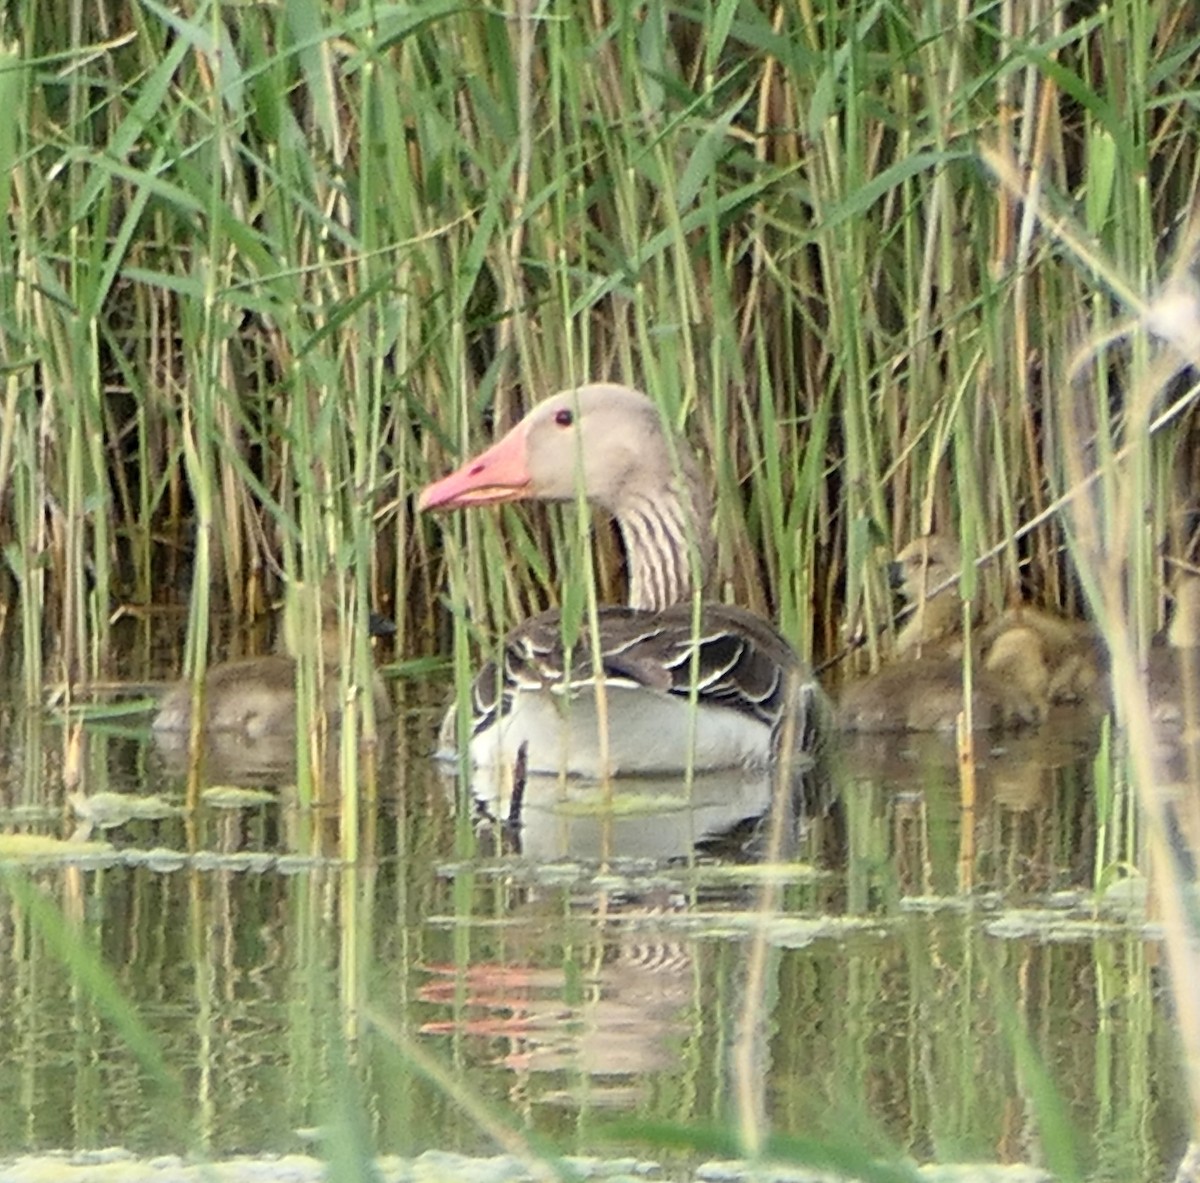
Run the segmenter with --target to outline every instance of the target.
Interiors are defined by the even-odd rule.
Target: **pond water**
[[[0,715],[0,859],[7,905],[0,916],[0,1164],[32,1151],[120,1146],[138,1155],[318,1152],[320,1129],[356,1129],[375,1154],[415,1155],[433,1149],[484,1155],[536,1145],[565,1155],[640,1155],[679,1172],[726,1152],[740,1121],[777,1136],[826,1140],[856,1153],[928,1162],[1047,1163],[1066,1143],[1085,1174],[1124,1180],[1163,1179],[1184,1150],[1187,1107],[1155,934],[1129,889],[1127,910],[1096,904],[1111,875],[1091,784],[1097,725],[1065,714],[1038,734],[979,749],[974,804],[965,808],[955,754],[944,740],[849,744],[836,764],[837,804],[747,778],[620,784],[615,795],[530,781],[517,834],[485,820],[454,773],[429,759],[445,687],[399,681],[400,723],[378,749],[374,799],[361,761],[358,833],[344,835],[336,806],[305,812],[271,752],[214,753],[199,806],[186,811],[186,775],[151,742],[147,714],[107,723],[7,706]],[[662,1125],[728,1140],[679,1148]],[[247,798],[228,791],[239,780],[270,792]]]

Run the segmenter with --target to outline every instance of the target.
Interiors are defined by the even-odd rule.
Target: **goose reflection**
[[[792,774],[784,785],[780,769],[727,769],[696,774],[690,782],[684,777],[626,776],[603,782],[536,773],[498,776],[496,768],[473,768],[464,791],[480,819],[504,828],[508,848],[535,862],[565,859],[598,860],[616,857],[668,862],[686,858],[698,850],[725,849],[734,841],[742,857],[790,857],[808,826],[837,810],[826,777],[811,770]],[[782,828],[785,849],[773,853],[762,850],[761,829],[776,797],[787,814]],[[440,775],[446,792],[458,799],[457,765],[439,761]]]
[[[684,894],[661,891],[631,901],[607,896],[591,916],[574,914],[566,919],[570,942],[547,941],[535,910],[526,910],[514,932],[509,960],[466,966],[433,966],[420,995],[422,1002],[453,1008],[453,1017],[428,1021],[421,1029],[423,1035],[474,1036],[504,1048],[495,1060],[523,1082],[523,1092],[536,1080],[533,1096],[539,1104],[635,1109],[649,1099],[650,1073],[678,1071],[678,1045],[692,1029],[690,1013],[698,987],[693,943],[671,921],[686,910]],[[563,916],[555,907],[554,932],[562,933]]]

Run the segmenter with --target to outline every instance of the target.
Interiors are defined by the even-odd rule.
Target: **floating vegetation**
[[[201,799],[206,805],[221,809],[240,809],[255,808],[260,806],[278,804],[280,795],[273,792],[236,785],[210,785],[201,792]]]
[[[115,852],[106,843],[58,839],[50,836],[18,833],[0,834],[0,863],[12,867],[35,867],[66,864],[95,865],[108,862]]]
[[[157,820],[183,814],[183,807],[177,803],[171,803],[154,794],[146,795],[106,791],[92,794],[73,793],[69,796],[68,801],[82,825],[94,829],[108,829],[123,825],[133,820]]]

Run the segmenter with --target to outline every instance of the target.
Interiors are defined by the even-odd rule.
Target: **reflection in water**
[[[66,922],[74,958],[92,952],[161,1054],[182,1101],[168,1106],[98,994],[14,894],[0,913],[0,1097],[0,1160],[28,1149],[124,1144],[142,1152],[306,1150],[296,1130],[326,1122],[347,1060],[380,1151],[414,1154],[429,1147],[487,1153],[494,1149],[479,1128],[362,1019],[377,1012],[414,1034],[475,1094],[504,1099],[509,1117],[570,1153],[613,1154],[623,1149],[596,1138],[588,1110],[618,1108],[649,1119],[704,1125],[731,1120],[731,1069],[747,997],[748,936],[762,928],[755,911],[762,858],[769,787],[754,778],[698,778],[689,799],[673,784],[620,782],[610,803],[578,784],[528,784],[519,857],[476,846],[471,805],[458,810],[444,770],[426,758],[439,710],[420,704],[380,751],[377,804],[361,803],[357,856],[322,860],[294,828],[316,823],[283,802],[287,773],[278,773],[279,804],[185,810],[182,779],[150,747],[147,728],[117,733],[16,712],[0,697],[0,812],[6,831],[68,836],[75,824],[67,793],[157,795],[173,807],[169,817],[133,819],[101,834],[114,851],[102,870],[60,861],[23,873]],[[779,923],[765,929],[771,949],[758,1031],[766,1118],[778,1134],[827,1135],[924,1159],[1038,1159],[1037,1103],[1012,1035],[1015,1026],[1044,1063],[1082,1140],[1086,1171],[1129,1180],[1161,1179],[1186,1130],[1170,1020],[1158,1007],[1152,946],[1136,927],[1061,931],[1051,940],[994,923],[999,906],[1018,902],[1032,915],[1057,887],[1077,888],[1079,913],[1089,913],[1096,829],[1088,772],[1092,740],[980,750],[974,813],[964,812],[952,746],[907,737],[904,748],[848,747],[838,779],[846,813],[793,810]]]
[[[827,766],[805,757],[794,765],[766,768],[759,766],[708,770],[689,777],[676,774],[616,776],[605,782],[572,776],[527,772],[521,754],[514,769],[491,766],[462,767],[457,761],[437,759],[445,792],[452,801],[469,801],[478,819],[499,832],[503,848],[532,860],[638,858],[669,862],[704,854],[736,857],[741,861],[793,859],[800,841],[816,827],[826,836],[839,834],[841,803]],[[763,838],[773,803],[784,811],[776,838],[778,849],[765,850]]]
[[[637,858],[667,861],[688,857],[700,846],[711,843],[749,823],[756,824],[765,816],[774,797],[774,779],[769,771],[733,769],[697,774],[690,783],[678,777],[615,777],[607,786],[591,781],[532,773],[524,778],[515,838],[521,854],[530,860]],[[513,819],[513,796],[510,782],[497,787],[492,768],[473,769],[467,792],[483,818]],[[442,764],[444,789],[453,800],[459,795],[457,768]],[[788,795],[788,801],[798,806],[802,793]],[[797,825],[787,827],[789,834],[797,835]]]
[[[310,770],[316,794],[335,800],[341,795],[339,787],[344,756],[342,748],[343,735],[340,725],[332,725],[325,734],[304,736],[299,744],[295,735],[268,735],[253,737],[226,732],[212,732],[202,736],[196,764],[203,785],[232,785],[246,787],[271,787],[285,792],[293,791],[302,772]],[[182,732],[157,730],[152,735],[165,775],[186,779],[192,768],[188,734]],[[386,722],[380,724],[376,739],[359,741],[356,764],[369,767],[377,748],[388,751],[387,741],[392,729]]]
[[[994,888],[1026,896],[1093,882],[1096,812],[1088,782],[1099,736],[1095,716],[1081,708],[1059,706],[1037,731],[991,739],[976,736],[970,783],[964,790],[962,769],[954,741],[946,736],[916,733],[902,736],[847,735],[840,751],[839,776],[845,794],[875,801],[873,808],[892,818],[891,854],[902,894],[928,895]],[[955,859],[935,858],[934,843],[954,850]]]
[[[693,1027],[698,988],[691,941],[685,928],[664,925],[670,918],[686,921],[699,901],[682,890],[659,887],[614,893],[610,883],[631,866],[664,868],[699,858],[784,862],[828,847],[825,836],[841,833],[831,789],[808,770],[781,787],[779,774],[761,768],[712,771],[693,777],[618,777],[605,784],[553,775],[498,777],[494,767],[475,768],[460,786],[455,765],[445,765],[442,784],[449,799],[469,799],[480,817],[505,819],[509,850],[533,865],[565,861],[605,867],[610,885],[571,898],[571,942],[558,964],[545,964],[542,943],[530,944],[523,958],[518,937],[506,951],[507,960],[430,968],[436,976],[421,990],[421,1000],[453,1008],[453,1016],[424,1023],[425,1035],[446,1034],[505,1046],[487,1062],[514,1074],[510,1093],[544,1105],[578,1108],[642,1109],[650,1099],[653,1073],[668,1073],[680,1063],[680,1047]],[[505,911],[510,923],[534,920],[544,893],[537,890]],[[747,906],[742,887],[723,892],[723,907]],[[773,804],[785,812],[774,829],[768,823]],[[767,832],[777,834],[778,849],[767,849]]]
[[[453,967],[431,967],[432,979],[421,989],[420,998],[442,1009],[454,1004],[454,1017],[425,1023],[424,1034],[460,1034],[502,1045],[490,1062],[514,1074],[513,1093],[521,1093],[540,1104],[635,1109],[648,1102],[653,1073],[672,1072],[679,1063],[679,1048],[691,1028],[697,987],[689,940],[656,924],[664,909],[640,903],[624,905],[609,901],[584,922],[572,925],[574,942],[557,966],[517,961],[472,964],[461,976]],[[682,912],[685,903],[679,898],[665,900],[665,909]],[[525,956],[537,958],[541,943],[527,947]],[[531,916],[533,933],[541,926]],[[530,1078],[544,1078],[535,1087]]]
[[[216,784],[227,783],[244,786],[255,785],[281,785],[295,782],[297,770],[297,741],[295,735],[269,735],[253,737],[226,732],[213,732],[202,737],[201,750],[198,754],[206,783]],[[169,776],[186,777],[189,770],[189,735],[182,731],[156,731],[154,735],[155,745],[162,759],[164,770]]]

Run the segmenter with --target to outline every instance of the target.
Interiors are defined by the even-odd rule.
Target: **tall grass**
[[[1157,272],[1175,216],[1190,206],[1195,170],[1194,21],[1186,4],[1141,4],[1067,21],[1061,11],[1014,3],[945,10],[753,7],[464,11],[442,3],[372,10],[297,3],[280,10],[26,4],[6,6],[3,94],[21,114],[0,139],[10,231],[3,244],[4,431],[0,436],[7,567],[21,587],[26,649],[50,633],[52,673],[77,680],[105,664],[112,605],[192,593],[191,636],[198,655],[212,606],[252,611],[297,558],[345,566],[398,609],[403,652],[430,645],[447,567],[465,563],[464,608],[484,634],[553,597],[568,534],[538,518],[477,515],[448,526],[413,526],[411,491],[552,388],[604,375],[645,385],[712,456],[724,588],[730,596],[777,615],[805,650],[832,651],[844,616],[882,617],[873,551],[933,525],[957,528],[973,554],[1010,538],[1062,488],[1062,443],[1048,417],[1049,377],[1066,369],[1082,313],[1109,320],[1106,298],[978,163],[986,143],[1032,179],[1042,205],[1077,210],[1091,242],[1145,290]],[[1057,603],[1073,601],[1059,518],[1052,516],[985,569],[980,594],[994,604],[1023,590]],[[1155,521],[1166,531],[1168,488],[1152,481]]]

